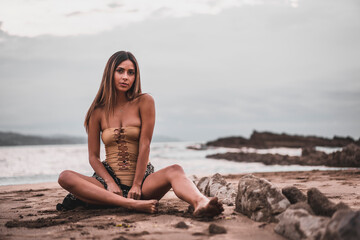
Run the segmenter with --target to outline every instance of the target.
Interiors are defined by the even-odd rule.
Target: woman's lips
[[[127,85],[129,84],[121,83],[120,82],[120,86],[125,87],[129,86]]]

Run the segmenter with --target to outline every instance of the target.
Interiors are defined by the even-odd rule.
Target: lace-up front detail
[[[102,139],[105,145],[106,155],[106,160],[105,160],[114,171],[116,175],[121,181],[121,183],[130,186],[132,185],[135,173],[138,153],[138,147],[140,132],[140,127],[123,127],[121,128],[108,128],[103,131],[102,135]]]
[[[118,160],[119,170],[128,169],[129,169],[129,156],[128,147],[126,146],[124,130],[125,129],[121,128],[119,129],[114,129],[114,135],[115,141],[118,145],[118,151],[119,149],[118,156]]]

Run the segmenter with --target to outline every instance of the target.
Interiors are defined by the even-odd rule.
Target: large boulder
[[[252,175],[246,175],[239,180],[238,191],[235,202],[236,206],[235,211],[242,213],[250,218],[255,221],[268,222],[276,222],[275,216],[282,212],[286,210],[290,203],[282,194],[280,190],[274,185],[265,179],[256,177]]]
[[[197,187],[202,194],[206,195],[206,190],[208,186],[210,179],[210,177],[204,177],[200,179],[197,184]]]
[[[349,209],[349,207],[345,204],[341,202],[337,204],[336,204],[332,202],[322,193],[316,188],[312,188],[308,190],[307,194],[308,202],[312,209],[316,215],[331,217],[337,210],[344,209]]]
[[[198,190],[201,192],[205,195],[211,197],[217,197],[222,203],[230,206],[234,205],[235,200],[236,196],[236,187],[234,187],[229,183],[227,183],[225,179],[218,173],[217,173],[210,177],[204,177],[200,179],[197,185]]]
[[[333,216],[326,228],[326,231],[322,239],[323,240],[331,239],[332,240],[356,240],[360,239],[360,211],[342,210],[338,210]]]
[[[290,240],[311,239],[320,239],[324,234],[326,226],[330,219],[326,217],[312,216],[306,209],[289,207],[287,210],[280,214],[277,218],[279,221],[277,225],[275,226],[274,231],[279,234]]]
[[[216,197],[220,200],[225,204],[230,206],[234,205],[237,193],[235,188],[229,183],[225,182],[227,181],[219,174],[217,173],[211,177],[208,186],[206,190],[206,195],[212,197]]]

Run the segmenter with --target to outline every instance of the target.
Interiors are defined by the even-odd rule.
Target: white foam
[[[57,177],[63,170],[70,169],[89,176],[93,171],[88,161],[88,156],[87,145],[52,145],[50,146],[28,146],[6,147],[0,147],[0,185],[32,183],[51,181],[56,181]],[[188,175],[211,175],[217,172],[221,174],[234,174],[239,173],[262,172],[289,171],[305,171],[317,169],[321,170],[330,169],[336,169],[322,166],[276,165],[265,165],[261,163],[241,163],[218,159],[207,159],[206,155],[218,153],[233,152],[255,152],[260,154],[269,153],[276,153],[284,155],[297,156],[301,154],[301,149],[282,148],[264,149],[243,148],[239,149],[233,148],[211,148],[199,151],[195,150],[187,149],[187,146],[196,144],[192,142],[165,142],[161,143],[152,143],[150,156],[150,160],[157,170],[173,164],[180,164]],[[101,159],[105,160],[103,147],[101,153]]]

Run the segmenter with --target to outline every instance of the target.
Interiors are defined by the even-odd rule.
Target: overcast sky
[[[164,135],[186,140],[209,140],[219,137],[234,135],[249,136],[253,130],[333,137],[334,135],[360,138],[360,2],[356,0],[253,0],[232,0],[226,1],[204,0],[173,1],[165,0],[120,1],[0,0],[0,131],[12,131],[42,135],[57,134],[85,135],[83,124],[84,117],[98,89],[106,61],[117,50],[129,50],[137,57],[140,67],[143,91],[153,95],[156,105],[157,118],[154,135]]]

